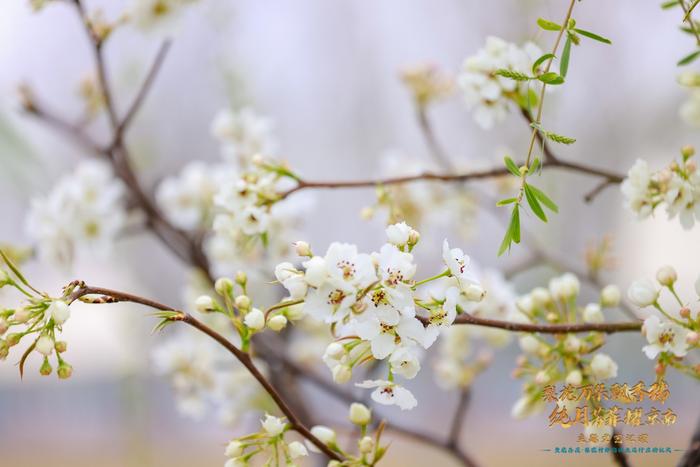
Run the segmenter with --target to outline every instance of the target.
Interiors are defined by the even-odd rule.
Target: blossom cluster
[[[26,222],[27,233],[36,245],[40,256],[49,262],[61,265],[70,264],[78,250],[82,249],[92,254],[105,255],[110,251],[113,242],[127,223],[124,186],[114,175],[108,163],[97,160],[87,160],[82,162],[68,175],[61,177],[51,191],[44,196],[32,199]]]
[[[458,313],[466,309],[470,304],[481,300],[485,292],[469,268],[469,258],[459,249],[451,249],[446,240],[443,246],[443,261],[447,268],[442,274],[421,281],[415,282],[416,266],[411,252],[419,239],[419,233],[404,223],[390,225],[386,230],[388,242],[372,254],[360,253],[355,245],[340,243],[331,243],[324,256],[314,255],[308,245],[302,242],[297,243],[297,251],[308,259],[302,263],[303,270],[297,269],[292,263],[282,263],[276,267],[276,277],[289,293],[288,303],[303,302],[304,312],[309,316],[330,326],[337,339],[327,346],[323,359],[332,372],[334,380],[341,384],[350,381],[354,367],[371,360],[388,360],[388,378],[384,380],[369,380],[356,384],[360,387],[373,388],[372,398],[379,403],[397,405],[403,409],[413,408],[417,402],[411,393],[393,380],[396,375],[412,380],[419,371],[421,350],[429,348],[441,332],[453,323]],[[454,284],[446,289],[443,298],[419,299],[414,292],[418,286],[447,276],[454,278]],[[426,316],[418,315],[417,308]]]
[[[457,79],[458,84],[462,90],[465,101],[468,107],[473,110],[474,119],[479,126],[485,129],[489,129],[504,120],[512,104],[530,100],[528,85],[513,79],[495,74],[500,70],[507,70],[529,75],[533,64],[543,53],[533,42],[528,42],[521,46],[507,42],[497,37],[490,36],[486,40],[485,46],[472,56],[465,59],[460,73]]]
[[[693,157],[695,152],[694,148],[686,146],[681,151],[682,158],[680,162],[674,161],[666,167],[658,171],[652,171],[646,161],[638,159],[629,171],[627,177],[621,185],[621,189],[625,199],[625,206],[637,215],[638,219],[644,219],[650,216],[659,205],[665,206],[669,219],[677,217],[685,230],[692,228],[696,220],[700,220],[700,174],[697,170],[697,165]]]
[[[646,279],[637,280],[628,288],[628,297],[633,304],[641,308],[653,307],[662,315],[651,314],[644,321],[642,332],[648,343],[641,349],[647,357],[658,362],[656,370],[657,374],[663,375],[667,366],[672,366],[680,371],[696,378],[700,378],[700,367],[685,363],[684,359],[690,350],[700,348],[700,315],[697,310],[692,310],[690,306],[698,300],[683,301],[677,292],[675,286],[679,275],[672,266],[663,266],[656,273],[656,282]],[[660,300],[661,290],[666,290],[670,293],[673,300],[672,305],[662,305]],[[695,292],[700,299],[700,277],[695,283]],[[672,307],[675,311],[668,311]]]
[[[540,397],[544,387],[562,382],[576,387],[616,377],[618,366],[609,355],[597,351],[606,341],[601,333],[591,332],[582,337],[572,333],[554,335],[550,338],[535,334],[524,334],[519,339],[519,344],[523,353],[518,358],[514,376],[525,380],[522,397],[517,401],[512,410],[512,415],[516,418],[522,418],[541,409],[543,405]],[[570,272],[550,280],[548,288],[538,287],[517,300],[517,305],[524,322],[555,324],[584,322],[585,323],[600,323],[605,321],[604,309],[618,306],[621,298],[619,289],[613,285],[606,286],[600,293],[599,301],[580,306],[578,302],[580,283],[577,277]]]

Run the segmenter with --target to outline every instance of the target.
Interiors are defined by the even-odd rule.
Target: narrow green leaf
[[[581,29],[577,28],[572,29],[581,35],[600,42],[603,43],[608,44],[612,44],[612,42],[608,39],[599,35],[586,30]]]
[[[564,78],[566,77],[568,70],[572,41],[571,43],[571,38],[567,34],[567,38],[563,50],[560,63],[560,75]]]
[[[32,288],[29,283],[17,267],[0,248],[0,255],[5,263],[11,270],[18,279],[26,286]]]
[[[553,59],[557,57],[555,55],[551,53],[547,53],[538,58],[533,64],[532,67],[532,71],[535,76],[538,72],[538,67],[545,61],[549,59]]]
[[[542,18],[538,18],[537,23],[542,29],[549,31],[557,31],[561,30],[561,26],[558,24],[548,20],[546,20]]]
[[[508,250],[512,242],[512,240],[510,236],[510,229],[508,229],[505,234],[498,251],[497,256],[501,256],[504,252]]]
[[[551,132],[545,131],[544,133],[547,138],[552,141],[562,144],[568,145],[572,144],[576,142],[576,138],[569,137]]]
[[[667,1],[661,4],[661,8],[664,9],[669,9],[673,7],[681,5],[679,0],[669,0],[671,1]]]
[[[540,162],[539,158],[535,157],[534,161],[528,169],[528,173],[536,173],[537,171],[540,167]]]
[[[532,185],[528,185],[530,188],[534,196],[543,204],[552,211],[556,213],[559,213],[558,207],[546,194],[536,187]]]
[[[511,220],[510,229],[511,230],[510,235],[513,241],[517,244],[519,244],[521,239],[520,224],[519,205],[515,204],[513,208],[512,216]]]
[[[694,9],[698,4],[700,1],[700,0],[694,0],[691,4],[687,9],[685,15],[683,19],[683,21],[687,21],[689,18]]]
[[[537,79],[547,84],[554,85],[558,85],[564,83],[564,78],[555,72],[548,72],[538,76]]]
[[[528,81],[534,78],[522,73],[514,70],[504,69],[499,69],[494,72],[495,75],[500,76],[518,81]]]
[[[534,214],[544,222],[547,223],[547,218],[539,202],[536,197],[532,192],[528,184],[525,184],[524,189],[526,198],[530,207]]]
[[[518,177],[522,176],[521,175],[519,168],[511,158],[505,155],[504,159],[505,165],[508,170],[514,175]]]
[[[515,202],[517,202],[517,198],[506,198],[508,199],[499,200],[496,204],[497,207],[499,207],[514,203]]]
[[[677,66],[681,66],[686,65],[694,61],[699,55],[700,57],[700,50],[698,50],[681,59],[677,64]]]

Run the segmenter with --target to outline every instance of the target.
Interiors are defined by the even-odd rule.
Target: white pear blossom
[[[619,288],[615,285],[607,285],[602,289],[600,297],[601,305],[609,308],[618,306],[620,302],[621,298],[621,293]]]
[[[632,283],[628,290],[628,297],[631,302],[637,306],[642,307],[646,307],[654,304],[657,300],[659,295],[659,291],[656,285],[651,281],[647,279],[642,279]]]
[[[386,229],[386,233],[389,243],[398,247],[408,244],[410,234],[413,229],[404,222],[389,225]]]
[[[256,308],[254,308],[246,314],[243,321],[246,326],[254,331],[258,331],[265,327],[265,317],[263,312]]]
[[[295,459],[301,457],[307,456],[308,454],[307,448],[301,443],[297,441],[292,441],[294,442],[289,443],[288,447],[290,458]]]
[[[370,316],[363,320],[356,323],[355,328],[358,336],[362,339],[370,342],[372,354],[376,359],[381,360],[385,358],[401,347],[402,343],[410,344],[417,343],[422,345],[425,340],[425,330],[422,323],[414,317],[400,315],[396,323],[390,324],[382,320],[375,316]]]
[[[474,285],[481,287],[478,279],[470,268],[470,258],[459,248],[450,249],[447,239],[443,241],[442,257],[445,264],[448,268],[451,275],[456,278],[463,291],[470,291],[469,286]]]
[[[179,32],[180,18],[183,8],[189,4],[193,4],[197,0],[131,0],[128,12],[128,18],[136,27],[146,32],[152,33],[169,37]]]
[[[509,110],[511,100],[523,90],[517,81],[493,74],[500,69],[506,69],[530,75],[533,62],[542,55],[542,51],[535,45],[529,42],[522,47],[507,42],[499,38],[491,36],[486,39],[485,47],[481,49],[474,55],[465,60],[457,80],[463,92],[464,98],[468,108],[473,109],[475,122],[485,129],[491,129],[495,124],[504,120]]]
[[[650,169],[647,162],[641,159],[637,159],[635,163],[630,169],[626,178],[621,185],[621,190],[625,198],[625,206],[637,215],[639,219],[643,219],[649,216],[653,212],[654,203],[649,191],[649,187],[652,179]]]
[[[35,347],[36,351],[43,355],[48,356],[52,354],[54,349],[54,340],[49,336],[44,334],[39,337],[36,342]]]
[[[584,307],[583,314],[583,318],[584,322],[589,323],[601,323],[605,321],[605,319],[600,305],[596,303],[590,303]]]
[[[273,123],[267,118],[259,115],[252,109],[245,107],[237,110],[224,109],[217,114],[212,123],[211,132],[222,144],[222,151],[225,159],[236,163],[249,162],[256,154],[272,154],[276,149],[276,143],[272,134]]]
[[[95,160],[82,161],[69,175],[62,176],[47,196],[32,199],[26,223],[26,229],[30,239],[36,242],[41,257],[54,264],[63,265],[70,265],[76,251],[83,249],[91,253],[104,256],[111,251],[112,244],[125,225],[127,218],[124,200],[124,185],[115,178],[110,167],[106,162]]]
[[[613,378],[617,376],[618,366],[611,357],[606,354],[598,353],[593,358],[590,363],[590,370],[594,377],[599,380]]]
[[[51,316],[53,320],[57,325],[61,325],[66,322],[70,315],[70,309],[68,305],[65,301],[61,300],[53,300],[47,309],[47,313]]]
[[[284,430],[286,424],[279,418],[265,413],[265,419],[261,421],[262,427],[268,435],[274,437],[280,435]]]
[[[420,361],[414,347],[404,346],[394,351],[389,359],[390,367],[393,373],[401,376],[407,379],[411,379],[415,377],[420,370]]]
[[[356,387],[367,388],[375,388],[371,395],[372,398],[375,402],[386,405],[397,405],[403,410],[409,410],[413,408],[417,405],[417,401],[411,392],[403,387],[392,382],[383,380],[367,380],[360,383],[356,383]]]
[[[655,359],[661,352],[668,352],[678,357],[682,357],[687,354],[689,347],[686,339],[688,334],[688,330],[681,326],[669,321],[662,321],[656,316],[650,316],[644,322],[643,326],[645,335],[649,345],[644,346],[642,350],[649,359]]]

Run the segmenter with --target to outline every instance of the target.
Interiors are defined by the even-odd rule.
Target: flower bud
[[[358,445],[359,450],[361,454],[368,454],[372,452],[374,448],[374,440],[369,436],[365,436],[359,440]]]
[[[547,384],[550,380],[550,378],[546,371],[539,371],[535,376],[534,380],[536,384],[543,385]]]
[[[305,257],[312,257],[312,252],[310,246],[307,242],[303,241],[298,241],[294,243],[294,245],[295,251],[298,256]]]
[[[663,266],[657,271],[656,276],[657,281],[662,285],[668,287],[672,287],[677,279],[677,273],[673,267],[669,266]]]
[[[420,240],[420,234],[417,230],[411,229],[409,233],[407,245],[408,244],[409,247],[414,247]]]
[[[566,383],[575,386],[579,386],[582,382],[582,374],[580,370],[572,370],[567,376],[565,380]]]
[[[247,282],[247,277],[246,273],[242,271],[238,271],[235,276],[235,283],[242,287],[245,287]]]
[[[352,371],[350,367],[346,365],[336,365],[332,371],[333,380],[338,384],[344,384],[351,380],[352,375]]]
[[[240,295],[235,298],[235,305],[238,309],[242,311],[247,311],[249,308],[250,310],[251,302],[250,298],[246,295]]]
[[[276,332],[278,332],[285,328],[288,322],[286,317],[282,315],[276,315],[269,319],[267,323],[267,327]]]
[[[530,295],[526,295],[517,299],[516,303],[516,307],[521,311],[526,314],[531,314],[534,310],[534,301]]]
[[[594,356],[590,363],[590,368],[593,375],[599,380],[617,377],[618,366],[607,354],[599,353]]]
[[[618,287],[614,285],[608,285],[602,289],[601,294],[600,300],[603,307],[611,308],[619,305],[621,297],[620,291]]]
[[[46,356],[51,355],[54,349],[54,342],[52,338],[48,335],[44,334],[37,339],[35,346],[36,351]]]
[[[369,424],[371,420],[371,411],[368,407],[361,403],[352,403],[350,407],[349,414],[349,418],[352,423],[359,426],[363,426]]]
[[[7,335],[6,340],[8,346],[11,347],[18,344],[20,342],[22,335],[19,333],[12,333]]]
[[[212,311],[215,309],[213,299],[208,295],[200,295],[195,301],[195,306],[198,312],[203,313],[207,313]]]
[[[542,287],[538,287],[533,289],[530,295],[532,299],[535,306],[538,307],[543,307],[551,301],[551,296],[548,290]]]
[[[67,379],[71,377],[73,370],[72,366],[64,361],[60,361],[59,367],[57,371],[58,377],[61,379]]]
[[[268,435],[273,436],[277,436],[284,432],[285,427],[285,423],[280,418],[266,414],[265,417],[266,417],[261,423],[264,430]]]
[[[52,368],[47,357],[45,357],[39,371],[42,376],[47,376],[51,374],[52,370]]]
[[[226,447],[225,452],[225,456],[231,458],[240,456],[243,452],[244,444],[237,440],[232,440]]]
[[[323,443],[327,445],[331,444],[335,444],[336,440],[336,436],[335,432],[331,429],[325,426],[319,425],[312,427],[311,433]]]
[[[64,341],[55,341],[55,347],[54,345],[56,352],[61,353],[65,352],[67,349],[67,343]]]
[[[584,322],[589,323],[602,323],[605,319],[600,306],[596,303],[590,303],[584,308],[583,313],[583,318]]]
[[[253,331],[257,331],[262,329],[265,325],[265,317],[262,311],[256,308],[254,308],[244,316],[244,324]]]
[[[9,324],[7,320],[3,317],[0,317],[0,336],[4,334],[9,328]]]
[[[70,314],[70,309],[68,305],[65,301],[61,300],[53,300],[47,309],[47,313],[49,313],[52,318],[57,325],[62,325],[69,318]]]
[[[9,347],[6,341],[1,339],[0,340],[0,360],[4,360],[9,354]]]
[[[368,206],[361,209],[360,214],[361,219],[366,220],[371,220],[374,215],[374,208]]]
[[[540,342],[533,336],[529,334],[526,334],[519,339],[519,344],[523,352],[527,354],[534,354],[538,351],[540,346]]]
[[[687,307],[683,307],[679,310],[679,314],[681,318],[687,319],[691,317],[691,310]]]
[[[693,146],[691,145],[686,145],[681,148],[681,154],[684,159],[687,159],[691,157],[695,154],[695,150]],[[695,80],[696,86],[699,81],[700,76],[696,72],[695,76]]]
[[[694,331],[690,331],[686,336],[686,342],[691,345],[693,345],[697,344],[700,340],[700,335],[699,333]]]
[[[297,321],[303,318],[305,315],[303,304],[299,303],[301,304],[297,304],[289,306],[284,309],[284,313],[288,320],[293,321]]]
[[[325,354],[331,358],[338,360],[345,355],[345,351],[344,347],[340,344],[336,342],[332,342],[326,347]]]
[[[297,441],[292,441],[288,446],[289,454],[292,459],[308,455],[308,452],[305,446],[301,443]]]
[[[568,335],[564,342],[564,348],[567,352],[571,353],[575,353],[579,351],[581,347],[581,342],[576,336],[572,335]]]
[[[13,315],[13,320],[17,323],[21,324],[25,323],[30,319],[31,315],[31,311],[24,307],[23,307],[16,310],[15,311]]]
[[[482,300],[486,294],[485,290],[481,286],[477,284],[469,284],[464,290],[464,294],[468,300],[478,302]]]
[[[658,298],[659,292],[652,282],[646,279],[636,281],[628,288],[628,297],[632,303],[639,307],[646,307],[655,303]]]
[[[215,291],[220,295],[224,296],[228,296],[232,294],[233,290],[233,282],[229,278],[223,277],[216,280],[215,285]]]
[[[410,233],[413,229],[404,222],[393,224],[388,226],[385,231],[387,236],[388,242],[398,247],[400,247],[408,243]]]

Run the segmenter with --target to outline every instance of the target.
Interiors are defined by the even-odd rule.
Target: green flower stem
[[[448,269],[439,274],[422,280],[415,283],[412,287],[414,291],[417,287],[438,279],[443,277],[447,277],[451,275],[450,271]]]
[[[685,323],[673,317],[669,314],[659,305],[658,301],[657,301],[653,303],[654,307],[667,318],[673,322],[681,326],[685,327]]]

